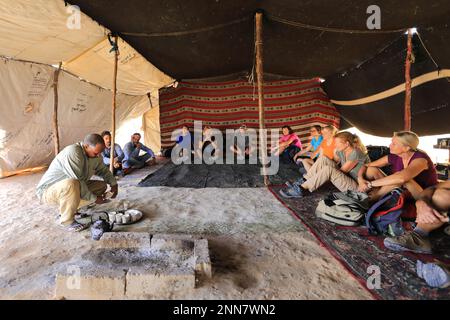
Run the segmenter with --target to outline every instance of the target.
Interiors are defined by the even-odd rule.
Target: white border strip
[[[397,86],[387,90],[367,97],[354,100],[343,101],[337,100],[330,100],[333,104],[344,106],[355,106],[369,103],[384,99],[405,91],[405,83],[404,83]],[[411,84],[411,88],[415,87],[434,80],[450,77],[450,69],[445,69],[438,71],[434,71],[420,76],[413,79]]]

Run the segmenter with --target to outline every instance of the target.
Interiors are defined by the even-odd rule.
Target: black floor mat
[[[157,171],[151,174],[141,181],[138,186],[143,187],[161,186],[191,188],[205,188],[209,187],[220,188],[245,188],[264,187],[264,180],[261,174],[261,165],[239,164],[214,164],[210,165],[204,164],[194,164],[188,165],[186,164],[176,165],[170,162]],[[288,180],[294,180],[300,177],[297,165],[281,163],[277,174],[269,176],[270,182],[275,185],[282,184]]]

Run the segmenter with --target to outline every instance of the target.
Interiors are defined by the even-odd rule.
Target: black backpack
[[[383,146],[367,146],[368,155],[370,159],[372,162],[377,160],[385,156],[390,154],[390,150],[389,147]],[[385,174],[390,175],[392,174],[392,170],[389,166],[387,167],[381,168],[381,169]]]

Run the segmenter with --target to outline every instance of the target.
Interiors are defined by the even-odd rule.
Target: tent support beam
[[[116,45],[114,52],[114,72],[113,76],[112,99],[112,120],[111,137],[111,141],[110,164],[110,170],[113,174],[114,170],[115,146],[115,142],[116,120],[116,106],[117,84],[118,62],[119,51],[118,48],[118,36],[114,36],[114,41]]]
[[[404,116],[404,130],[409,131],[411,130],[411,78],[410,71],[411,67],[412,45],[412,29],[408,29],[407,46],[407,52],[405,64],[405,93]]]
[[[58,68],[55,70],[54,75],[53,85],[54,93],[54,101],[53,122],[53,126],[54,146],[54,150],[55,156],[59,153],[60,149],[59,127],[58,124],[58,83],[59,75],[62,67],[62,63],[60,61]]]
[[[267,187],[270,183],[267,174],[267,136],[265,132],[265,119],[264,104],[263,85],[264,81],[263,64],[263,43],[262,16],[262,12],[257,12],[255,16],[256,32],[256,38],[255,42],[256,52],[256,71],[257,75],[258,95],[259,119],[259,127],[260,131],[259,135],[260,151],[263,167],[264,183]]]

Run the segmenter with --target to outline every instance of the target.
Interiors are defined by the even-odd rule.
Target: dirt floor
[[[118,227],[114,230],[157,233],[175,233],[204,235],[209,241],[213,272],[213,279],[201,281],[198,288],[189,292],[162,292],[156,299],[371,299],[371,295],[332,257],[306,229],[303,225],[292,217],[286,208],[279,203],[270,192],[263,188],[245,189],[191,189],[160,187],[138,188],[136,184],[160,165],[140,171],[119,180],[120,189],[118,199],[98,207],[99,209],[120,208],[127,202],[129,207],[144,211],[144,219],[135,225]],[[98,244],[90,238],[90,232],[68,233],[57,224],[57,209],[40,203],[33,192],[43,173],[22,175],[0,180],[0,299],[54,299],[55,271],[68,266]]]

